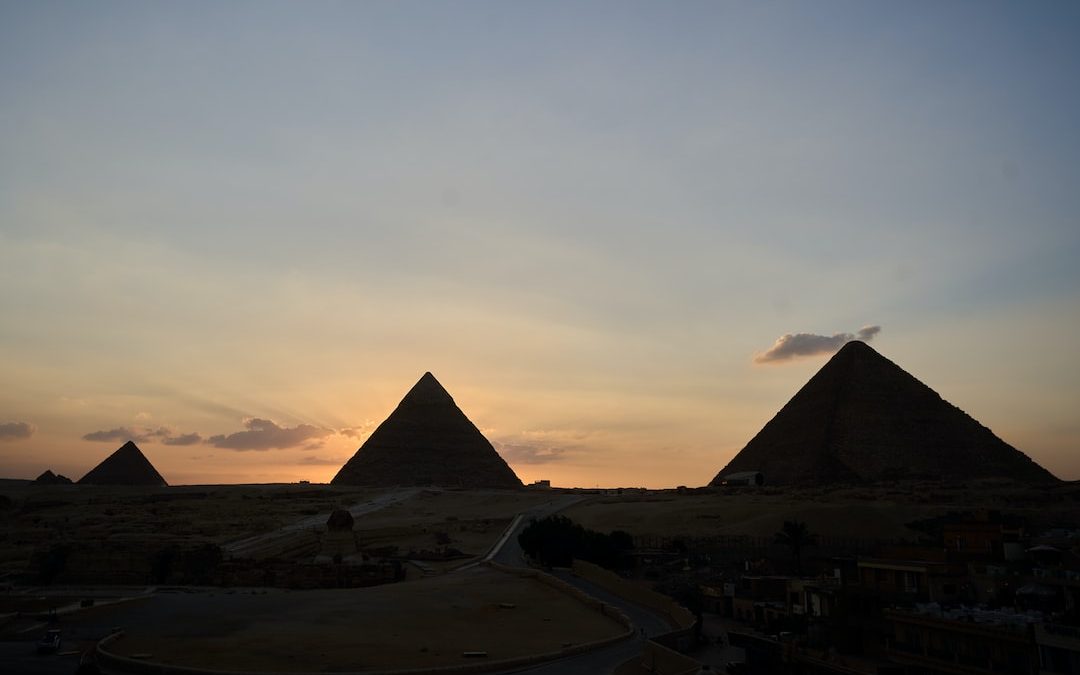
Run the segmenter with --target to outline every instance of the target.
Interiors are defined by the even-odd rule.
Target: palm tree
[[[810,533],[805,522],[797,521],[784,521],[782,529],[775,534],[774,543],[783,545],[791,549],[793,561],[798,575],[802,576],[801,552],[804,547],[816,545],[816,536]]]

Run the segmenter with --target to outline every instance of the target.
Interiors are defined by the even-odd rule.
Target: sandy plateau
[[[158,662],[239,670],[338,671],[461,664],[466,651],[486,651],[489,660],[522,656],[619,635],[622,626],[548,585],[471,563],[485,555],[516,514],[578,499],[564,514],[586,527],[606,532],[620,528],[633,534],[642,548],[671,545],[674,538],[698,538],[704,549],[722,556],[764,555],[784,520],[801,519],[822,539],[815,553],[826,554],[831,536],[873,542],[918,540],[919,522],[959,511],[996,510],[1024,517],[1036,529],[1058,522],[1080,522],[1080,485],[1065,483],[1048,487],[1019,486],[985,479],[964,485],[924,482],[869,488],[783,489],[771,486],[613,493],[592,491],[518,490],[364,489],[323,485],[116,487],[2,485],[9,502],[0,515],[0,564],[10,578],[26,578],[49,561],[41,552],[74,546],[67,562],[87,561],[106,573],[123,562],[135,563],[128,582],[65,582],[62,575],[50,585],[9,587],[3,599],[8,618],[0,630],[7,640],[16,639],[51,606],[76,607],[60,618],[69,649],[87,649],[116,625],[126,630],[114,649],[120,654],[144,656]],[[221,566],[229,566],[234,542],[255,539],[264,559],[247,559],[254,566],[285,564],[293,569],[335,569],[320,548],[329,514],[338,508],[357,513],[351,535],[359,547],[409,570],[404,581],[360,588],[215,586],[155,582],[149,560],[162,549],[216,546],[226,553]],[[138,599],[120,604],[78,610],[78,603],[89,596],[106,602],[120,596]],[[441,548],[457,549],[454,559],[423,558]],[[127,553],[96,558],[84,551],[109,551],[111,546]]]
[[[484,568],[475,568],[461,573],[363,589],[343,589],[255,594],[159,594],[131,611],[127,635],[115,643],[115,651],[121,655],[152,654],[155,662],[219,669],[333,671],[419,667],[462,663],[462,651],[483,651],[493,660],[557,651],[570,643],[578,644],[619,635],[625,628],[558,591],[539,582]]]
[[[654,491],[616,496],[595,496],[566,510],[563,514],[586,527],[602,531],[621,529],[640,537],[689,537],[738,536],[772,538],[786,519],[806,522],[810,530],[819,536],[874,540],[916,540],[921,533],[908,525],[956,511],[997,510],[1026,518],[1034,526],[1049,527],[1061,522],[1080,522],[1080,486],[1072,482],[1040,487],[1020,485],[986,478],[961,485],[942,482],[909,482],[877,487],[794,488],[788,487],[721,488],[711,492]]]

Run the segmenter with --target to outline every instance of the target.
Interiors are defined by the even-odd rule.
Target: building
[[[951,561],[940,551],[914,549],[910,551],[898,551],[887,557],[859,559],[857,564],[859,584],[864,595],[871,595],[885,602],[907,604],[919,602],[940,602],[945,603],[961,601],[968,590],[965,582],[967,574],[967,565]]]
[[[1049,675],[1080,675],[1080,627],[1050,623],[1036,624],[1035,631],[1035,641],[1038,649],[1040,672]]]
[[[1004,673],[1011,675],[1036,675],[1040,672],[1035,640],[1035,618],[1024,614],[964,608],[944,612],[934,604],[919,607],[914,610],[885,610],[885,618],[892,626],[892,633],[886,635],[886,655],[891,661],[904,666],[906,675],[934,675],[959,674],[974,675]]]
[[[759,471],[745,471],[743,472],[736,472],[723,476],[719,482],[720,486],[760,486],[764,484],[764,475]]]

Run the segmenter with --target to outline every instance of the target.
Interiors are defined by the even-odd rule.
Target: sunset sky
[[[1080,477],[1080,3],[906,2],[610,2],[0,2],[0,477],[32,478],[48,468],[76,479],[132,436],[170,484],[328,480],[425,371],[432,371],[525,482],[547,477],[559,485],[703,485],[768,421],[849,335],[866,337],[872,346],[1063,479]]]

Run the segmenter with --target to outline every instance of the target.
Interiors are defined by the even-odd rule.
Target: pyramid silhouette
[[[33,481],[34,484],[47,485],[68,484],[72,484],[72,481],[63,475],[55,474],[50,470],[46,470]]]
[[[166,482],[140,450],[135,443],[129,440],[122,446],[79,480],[77,484],[106,485],[128,485],[167,486]]]
[[[1052,482],[1058,480],[1049,472],[863,342],[852,341],[839,350],[714,478],[710,485],[718,485],[724,476],[739,471],[763,471],[766,484],[811,485],[873,482],[905,478],[962,481],[973,478],[998,477],[1027,482]]]
[[[434,485],[450,487],[489,488],[520,488],[523,484],[490,443],[457,406],[453,399],[429,371],[423,375],[384,422],[371,435],[332,480],[333,484],[382,486],[403,485]]]

